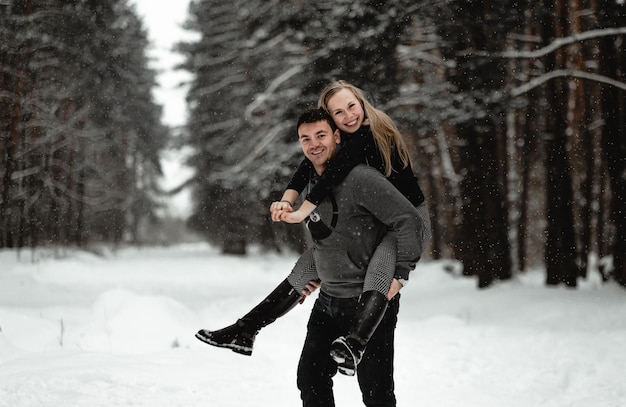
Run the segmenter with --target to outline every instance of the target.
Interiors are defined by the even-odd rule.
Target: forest
[[[255,243],[269,250],[302,249],[308,243],[302,227],[272,223],[267,210],[271,202],[279,198],[302,156],[294,134],[295,119],[303,108],[313,106],[322,87],[331,80],[345,79],[362,88],[375,106],[387,112],[397,123],[412,151],[414,167],[430,209],[433,238],[425,258],[455,258],[463,264],[463,275],[473,276],[482,288],[536,266],[546,269],[546,284],[573,287],[591,271],[626,287],[626,7],[623,0],[555,0],[541,3],[529,1],[441,0],[230,1],[192,0],[185,28],[199,34],[198,40],[176,45],[185,62],[179,67],[193,73],[187,97],[189,116],[185,129],[176,134],[160,123],[160,109],[150,96],[156,80],[144,52],[149,44],[142,23],[126,0],[2,0],[0,8],[0,249],[56,244],[86,246],[94,242],[141,243],[141,223],[158,221],[160,154],[168,148],[189,148],[192,152],[187,163],[196,174],[179,187],[193,190],[194,208],[187,225],[227,253],[242,254]]]
[[[153,102],[151,91],[155,85],[155,73],[149,69],[145,51],[148,45],[147,34],[135,12],[123,1],[97,1],[16,0],[0,2],[0,244],[0,248],[36,247],[43,245],[72,245],[83,247],[94,241],[118,243],[125,240],[136,242],[140,224],[156,212],[158,190],[156,182],[160,172],[159,153],[168,141],[168,131],[160,122],[161,108]]]

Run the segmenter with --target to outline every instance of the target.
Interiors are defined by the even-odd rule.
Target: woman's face
[[[350,89],[344,88],[333,95],[327,102],[327,109],[339,129],[347,133],[351,134],[357,131],[363,123],[365,116],[361,103]]]

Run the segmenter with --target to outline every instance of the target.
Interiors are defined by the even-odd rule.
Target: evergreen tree
[[[460,184],[462,200],[461,223],[455,242],[455,254],[463,262],[465,275],[478,275],[478,287],[487,287],[494,279],[505,279],[511,276],[511,257],[508,235],[508,217],[505,205],[505,195],[501,151],[505,133],[504,111],[506,102],[497,97],[506,79],[506,65],[504,61],[495,57],[495,53],[502,51],[508,34],[520,29],[524,3],[516,1],[492,3],[483,1],[474,1],[435,7],[437,29],[442,42],[441,52],[445,60],[455,60],[453,68],[448,71],[447,80],[451,83],[454,94],[452,100],[461,104],[468,115],[455,117],[454,132],[458,138],[459,164],[463,175]]]
[[[285,144],[294,142],[289,131],[293,126],[282,116],[294,96],[293,89],[297,67],[298,50],[290,50],[289,36],[274,27],[281,14],[275,17],[277,2],[238,2],[235,7],[212,1],[200,1],[191,5],[187,28],[199,32],[199,42],[180,44],[179,49],[188,57],[183,67],[196,74],[189,91],[190,117],[187,128],[188,142],[195,152],[188,164],[197,171],[193,183],[197,204],[189,223],[228,253],[245,253],[247,244],[257,242],[274,246],[267,209],[286,173],[276,162],[284,163],[295,151],[292,146],[285,148]]]
[[[0,105],[0,112],[7,120],[3,135],[9,158],[3,176],[0,216],[10,215],[0,228],[3,237],[1,246],[18,247],[48,243],[82,245],[96,238],[119,242],[134,220],[127,219],[128,210],[137,202],[143,202],[142,216],[149,216],[156,203],[155,181],[160,172],[158,156],[166,141],[166,130],[159,122],[160,110],[151,99],[151,90],[155,83],[154,74],[147,66],[145,55],[147,37],[137,17],[123,0],[62,2],[57,0],[38,1],[15,1],[3,16],[8,28],[0,32],[7,37],[3,51],[9,58],[2,59],[3,85],[12,96],[10,105]]]
[[[433,256],[454,256],[463,262],[465,274],[477,276],[480,288],[512,275],[514,261],[520,271],[543,262],[548,270],[547,282],[575,285],[592,251],[616,257],[616,279],[623,282],[623,223],[619,215],[623,210],[623,153],[620,109],[623,104],[623,34],[623,3],[606,1],[586,5],[578,1],[542,3],[512,1],[422,2],[394,1],[236,2],[228,7],[206,0],[192,3],[190,26],[202,35],[197,43],[182,45],[189,70],[196,76],[188,96],[192,113],[188,129],[188,142],[197,154],[190,161],[196,171],[197,210],[191,222],[214,241],[243,253],[247,244],[256,240],[276,247],[277,225],[267,229],[269,203],[278,197],[301,157],[292,126],[301,109],[315,105],[319,91],[330,80],[346,79],[365,89],[376,105],[389,113],[399,124],[417,159],[415,165],[434,217]]]

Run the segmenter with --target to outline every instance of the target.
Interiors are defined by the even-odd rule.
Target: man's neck
[[[317,175],[320,176],[323,174],[326,168],[326,165],[320,167],[314,166],[314,169]]]

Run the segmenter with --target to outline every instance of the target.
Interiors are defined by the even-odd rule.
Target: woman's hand
[[[308,213],[304,214],[302,210],[299,209],[293,212],[285,212],[287,211],[282,212],[279,218],[279,220],[284,221],[284,222],[293,224],[296,223],[300,223],[305,220],[308,215]]]
[[[270,207],[271,218],[273,222],[278,222],[282,220],[281,217],[285,214],[289,213],[293,211],[292,204],[288,201],[283,200],[281,201],[276,201],[271,204]]]
[[[277,222],[281,221],[281,216],[285,213],[289,213],[293,211],[293,203],[297,200],[299,196],[299,192],[295,190],[291,189],[286,189],[283,194],[280,200],[273,202],[270,206],[270,212],[272,221]]]
[[[295,211],[283,212],[279,219],[287,223],[300,223],[305,220],[308,215],[316,209],[316,205],[313,204],[306,199],[302,204],[299,209]]]

